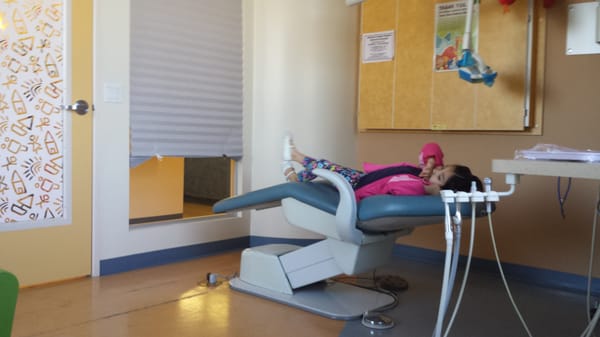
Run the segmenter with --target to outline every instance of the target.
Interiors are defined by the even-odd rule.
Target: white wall
[[[246,58],[246,67],[253,66],[252,109],[252,144],[253,150],[251,154],[252,180],[251,188],[256,189],[284,182],[280,167],[282,148],[282,138],[285,131],[291,132],[299,149],[309,155],[328,158],[339,163],[352,166],[356,166],[356,94],[358,70],[358,52],[359,6],[348,7],[343,0],[259,0],[253,1],[253,11],[245,14],[245,20],[252,20],[253,53],[251,59]],[[252,212],[251,234],[257,236],[296,238],[312,238],[312,234],[286,224],[279,208]]]
[[[282,137],[285,129],[292,132],[299,147],[307,153],[325,157],[346,165],[356,165],[356,136],[355,132],[358,40],[358,7],[347,7],[343,0],[243,0],[244,14],[244,61],[245,65],[244,102],[244,158],[238,174],[238,190],[243,192],[284,182],[280,167]],[[129,82],[129,1],[117,0],[96,0],[95,4],[94,127],[94,153],[93,276],[98,274],[100,260],[159,250],[250,235],[292,238],[296,237],[309,238],[311,234],[287,225],[279,209],[245,213],[240,219],[230,217],[207,221],[186,221],[176,224],[161,224],[132,228],[128,225],[129,201],[129,171],[128,162],[129,134],[128,86]],[[104,101],[104,84],[122,86],[122,101],[117,103]]]
[[[204,220],[184,220],[178,223],[158,224],[133,227],[129,226],[129,16],[129,0],[95,0],[94,5],[94,100],[95,109],[94,114],[93,202],[92,275],[99,275],[99,261],[124,256],[233,238],[249,236],[250,227],[248,213],[243,217],[226,216]],[[121,102],[105,102],[104,88],[106,84],[121,87]],[[250,170],[239,170],[238,175],[238,190],[249,190],[249,175]],[[251,132],[245,134],[245,144],[250,144]],[[245,119],[250,120],[249,109],[243,113]],[[251,46],[246,46],[244,50],[252,50]],[[244,175],[247,179],[242,179],[242,172],[248,172]],[[244,151],[250,152],[251,148],[247,146]]]

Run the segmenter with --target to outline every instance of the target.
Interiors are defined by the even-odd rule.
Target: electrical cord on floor
[[[393,302],[387,305],[377,308],[371,311],[385,312],[384,311],[391,310],[398,306],[399,302],[399,298],[397,294],[393,291],[385,288],[379,285],[377,281],[376,270],[374,270],[371,277],[352,276],[340,277],[333,278],[332,281],[351,285],[359,287],[365,289],[376,291],[380,293],[385,294],[393,298]],[[364,285],[357,282],[353,282],[348,280],[361,280],[372,281],[372,286]]]
[[[399,298],[397,294],[395,292],[391,291],[381,288],[375,288],[371,290],[373,290],[377,291],[377,292],[385,294],[393,298],[393,302],[384,306],[375,309],[370,311],[374,311],[383,312],[391,310],[395,308],[399,305]]]
[[[600,310],[597,310],[589,324],[588,324],[586,328],[580,336],[581,337],[590,337],[593,333],[598,321],[600,318]]]
[[[336,276],[330,280],[352,285],[361,286],[364,288],[373,290],[378,289],[382,289],[394,292],[404,291],[404,290],[408,289],[408,282],[400,276],[390,274],[384,275],[376,275],[377,271],[376,269],[372,271],[372,276],[363,276],[359,275],[347,276],[348,275],[340,276]],[[355,281],[367,281],[373,285],[370,286],[366,286],[362,283],[352,282]]]
[[[216,287],[220,285],[224,282],[226,282],[238,276],[238,274],[234,273],[230,275],[222,275],[215,273],[209,272],[208,274],[207,272],[205,279],[198,281],[198,285],[204,287],[210,287],[208,288]]]
[[[498,252],[494,235],[491,213],[488,213],[488,219],[490,230],[490,234],[494,252],[496,259],[497,264],[501,275],[502,280],[508,296],[516,313],[529,337],[533,337],[523,317],[514,300],[503,271]]]

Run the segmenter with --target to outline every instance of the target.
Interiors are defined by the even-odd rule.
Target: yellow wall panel
[[[434,72],[435,4],[455,1],[439,0],[431,2],[415,0],[387,0],[363,3],[363,33],[381,30],[390,30],[389,21],[395,12],[394,26],[396,37],[395,55],[392,66],[387,62],[365,65],[361,63],[359,90],[359,129],[435,130],[474,131],[524,131],[526,72],[528,5],[526,1],[516,1],[505,14],[501,5],[493,1],[483,2],[480,6],[477,35],[478,55],[499,74],[492,88],[481,84],[473,84],[460,79],[456,71]],[[544,40],[535,40],[534,45],[535,58],[533,62],[533,87],[539,96],[542,92]],[[545,12],[540,1],[536,1],[537,16],[534,20],[537,35],[543,37]],[[536,106],[535,102],[541,102],[540,97],[532,96],[532,121],[541,121],[541,106]],[[532,125],[532,131],[541,132],[539,125]],[[394,76],[390,78],[389,70],[394,71]]]
[[[164,158],[160,160],[153,158],[130,170],[130,219],[153,217],[165,215],[174,215],[183,213],[184,179],[184,158]]]
[[[375,1],[366,1],[361,5],[362,21],[361,23],[362,27],[362,32],[366,33],[384,31],[394,29],[396,18],[396,0],[379,0]]]
[[[434,28],[431,22],[422,19],[431,15],[434,10],[434,6],[432,2],[418,0],[398,1],[398,10],[396,54],[396,73],[395,96],[394,128],[429,129],[431,122],[430,108],[431,104],[430,97],[432,81],[431,73],[433,66],[432,52],[434,43],[433,36]]]
[[[366,128],[391,128],[393,119],[393,96],[394,66],[393,62],[381,62],[373,63],[361,64],[360,69],[361,75],[361,80],[359,86],[360,97],[359,98],[359,129]]]
[[[359,116],[358,125],[359,129],[368,127],[382,129],[393,127],[393,113],[394,103],[393,99],[394,95],[393,89],[394,85],[394,69],[395,65],[393,61],[386,62],[366,63],[360,62],[359,104]],[[396,19],[396,0],[383,0],[379,1],[367,1],[362,6],[362,32],[367,33],[394,30]]]
[[[431,128],[434,130],[442,130],[473,129],[473,117],[475,113],[476,91],[478,87],[465,81],[458,79],[457,73],[453,71],[451,72],[438,72],[433,74],[432,103],[432,121]]]
[[[479,52],[485,60],[498,74],[495,84],[490,88],[483,86],[478,90],[476,110],[476,129],[485,130],[493,129],[510,130],[523,130],[523,125],[527,38],[527,1],[517,1],[511,5],[509,11],[504,13],[501,7],[492,2],[485,2],[481,3]]]

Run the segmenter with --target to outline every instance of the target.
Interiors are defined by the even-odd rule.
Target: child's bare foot
[[[298,151],[296,147],[294,147],[291,151],[291,159],[296,162],[302,164],[306,156],[306,155]]]

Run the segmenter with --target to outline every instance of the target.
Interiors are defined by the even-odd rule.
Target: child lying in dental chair
[[[428,143],[424,145],[419,155],[419,166],[404,162],[388,165],[381,165],[369,163],[364,163],[364,172],[355,169],[342,166],[325,159],[315,159],[300,152],[295,146],[291,137],[285,136],[284,141],[283,159],[282,168],[286,179],[291,182],[302,182],[314,180],[317,176],[313,174],[312,170],[318,168],[325,169],[341,174],[350,184],[354,189],[357,202],[369,196],[384,194],[397,195],[434,195],[445,189],[457,191],[470,191],[472,181],[476,182],[478,190],[482,189],[481,181],[477,176],[473,175],[468,167],[463,165],[443,165],[443,153],[438,143]],[[304,170],[296,172],[291,162],[297,162],[303,166]]]

